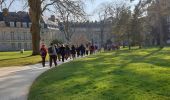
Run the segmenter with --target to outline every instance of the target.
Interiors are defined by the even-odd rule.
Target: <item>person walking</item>
[[[59,61],[61,61],[61,52],[60,47],[62,46],[59,45],[57,46],[58,50],[57,55]]]
[[[92,44],[90,47],[90,54],[93,54],[94,52],[94,46]]]
[[[86,51],[86,55],[89,55],[89,46],[90,45],[86,44],[86,49],[85,47]]]
[[[53,43],[51,43],[49,48],[48,49],[49,57],[50,63],[50,67],[52,67],[52,60],[54,63],[56,67],[57,65],[57,60],[56,62],[57,56],[56,58],[57,54],[56,49]]]
[[[65,50],[65,55],[66,61],[70,56],[70,50],[69,45],[66,45]]]
[[[80,55],[80,47],[78,45],[76,49],[77,55],[78,58]]]
[[[71,52],[73,60],[75,59],[76,53],[76,49],[74,45],[72,45],[71,50]]]
[[[40,53],[42,60],[42,66],[45,67],[45,63],[47,52],[47,48],[46,50],[45,44],[43,44],[40,49]]]
[[[62,58],[62,62],[64,62],[65,56],[65,49],[64,45],[62,45],[61,44],[60,51]]]

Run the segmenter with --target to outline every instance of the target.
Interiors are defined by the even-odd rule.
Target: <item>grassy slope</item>
[[[170,100],[170,48],[164,48],[163,50],[156,48],[140,50],[131,50],[133,51],[123,50],[119,51],[110,53],[104,53],[85,58],[68,63],[64,64],[57,68],[51,69],[53,70],[48,71],[40,76],[33,85],[30,92],[28,100]]]
[[[17,66],[22,66],[26,65],[33,64],[37,63],[41,61],[41,57],[39,56],[31,56],[31,53],[33,52],[29,51],[25,51],[24,54],[22,54],[19,52],[0,52],[0,67],[4,67]]]

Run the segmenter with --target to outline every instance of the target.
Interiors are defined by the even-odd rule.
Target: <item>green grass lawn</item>
[[[114,52],[108,52],[95,55],[89,57],[76,60],[69,63],[64,64],[56,68],[50,70],[42,74],[34,83],[31,88],[28,100],[170,100],[170,48],[158,49],[160,48],[149,48],[151,49],[132,50],[130,51],[126,50],[122,50]]]
[[[41,61],[41,57],[39,56],[31,56],[32,52],[30,51],[25,51],[22,55],[19,51],[17,52],[0,52],[0,67],[4,67],[17,66],[22,66],[32,64],[39,63]]]

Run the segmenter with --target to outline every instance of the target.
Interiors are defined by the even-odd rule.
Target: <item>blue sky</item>
[[[118,0],[86,0],[85,6],[86,10],[86,11],[89,15],[93,15],[94,10],[102,3],[107,2],[116,1],[120,1]],[[20,1],[22,1],[23,0],[18,1],[20,0],[16,0],[16,2],[10,7],[10,11],[15,11],[16,12],[20,10],[23,10],[24,3]],[[94,16],[89,19],[93,20],[96,20],[97,18],[97,16]],[[46,15],[50,16],[51,15],[47,13]]]

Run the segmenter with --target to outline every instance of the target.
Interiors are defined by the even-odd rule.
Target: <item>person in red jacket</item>
[[[46,50],[45,44],[43,44],[40,49],[40,53],[42,60],[42,66],[45,67],[45,61],[47,53],[47,48]]]

